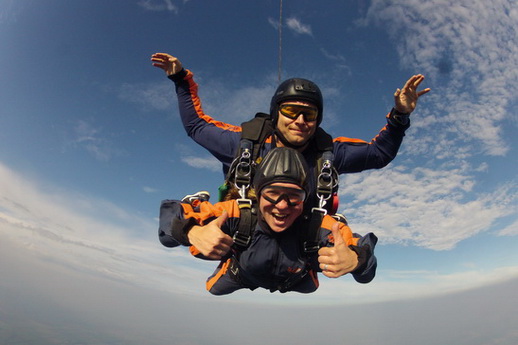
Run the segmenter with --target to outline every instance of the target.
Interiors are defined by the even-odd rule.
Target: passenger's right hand
[[[164,70],[168,76],[173,75],[181,71],[183,67],[180,61],[175,57],[165,53],[156,53],[152,55],[151,60],[153,62],[153,66],[160,68]]]
[[[228,218],[228,214],[225,210],[220,216],[204,226],[193,226],[187,234],[189,241],[201,254],[210,259],[219,260],[225,256],[230,250],[234,240],[220,229]]]

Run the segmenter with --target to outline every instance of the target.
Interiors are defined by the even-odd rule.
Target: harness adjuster
[[[305,253],[312,253],[318,251],[320,248],[319,243],[315,242],[305,241],[303,244]]]
[[[323,208],[321,208],[313,207],[311,210],[312,215],[314,213],[318,213],[322,214],[319,216],[324,217],[326,214],[327,216],[327,210]]]
[[[317,178],[317,193],[328,195],[331,194],[337,183],[336,180],[336,174],[331,160],[327,159],[323,162],[320,173]]]
[[[336,213],[330,216],[332,217],[338,221],[344,223],[344,224],[348,224],[347,219],[343,214]]]
[[[240,209],[246,208],[251,209],[252,204],[252,200],[244,198],[238,198],[240,199],[236,199],[237,204]]]
[[[277,287],[277,290],[282,293],[289,291],[289,289],[299,282],[307,275],[309,271],[307,265],[305,265],[307,266],[298,273],[290,277],[285,281]],[[272,289],[271,288],[272,293],[274,290],[272,291]]]
[[[230,264],[229,269],[233,276],[237,279],[238,279],[239,269],[239,267],[236,262],[235,258],[232,258]]]
[[[247,247],[249,244],[251,240],[251,236],[242,235],[239,231],[236,231],[233,237],[234,244],[241,247]]]
[[[318,251],[320,247],[318,240],[316,236],[320,227],[323,217],[327,214],[327,210],[321,207],[315,207],[311,209],[311,221],[309,225],[310,232],[308,233],[314,236],[305,236],[312,239],[310,240],[303,241],[303,249],[305,253],[312,253]]]
[[[250,228],[252,225],[247,223],[244,231],[237,230],[234,234],[233,237],[234,244],[240,247],[245,248],[249,245],[252,237]],[[252,206],[252,200],[244,198],[241,198],[236,200],[236,201],[241,212],[245,211],[250,214]],[[248,222],[250,222],[250,218],[248,216]]]

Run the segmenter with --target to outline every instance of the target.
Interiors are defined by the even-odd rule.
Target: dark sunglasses
[[[288,206],[295,206],[299,205],[304,202],[306,196],[306,192],[302,189],[292,188],[288,187],[274,186],[264,187],[261,192],[261,196],[265,198],[269,202],[276,205],[278,203],[282,200],[286,200]]]
[[[302,114],[306,122],[316,121],[318,117],[318,109],[315,107],[296,104],[283,104],[278,108],[281,114],[291,119],[296,119]]]

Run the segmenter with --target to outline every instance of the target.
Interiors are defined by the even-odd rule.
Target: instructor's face
[[[308,121],[302,112],[295,118],[291,118],[287,116],[283,115],[281,111],[279,111],[277,125],[278,130],[290,144],[297,146],[301,146],[307,143],[307,142],[315,133],[317,126],[317,120]],[[317,108],[312,104],[307,102],[297,101],[290,101],[279,105],[282,106],[288,104],[298,105],[313,108]]]

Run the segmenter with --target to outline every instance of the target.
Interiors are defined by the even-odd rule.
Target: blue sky
[[[518,6],[516,1],[373,0],[369,1],[283,1],[282,40],[282,79],[298,76],[314,80],[323,90],[325,106],[323,126],[330,134],[369,140],[379,132],[393,103],[392,93],[416,72],[427,76],[422,86],[433,88],[419,102],[398,157],[385,169],[341,177],[341,209],[355,232],[378,234],[378,275],[372,283],[359,286],[349,277],[333,280],[322,277],[320,289],[310,296],[243,291],[221,298],[208,295],[203,283],[216,264],[192,259],[184,248],[171,250],[161,246],[156,238],[159,201],[206,189],[214,195],[223,178],[219,163],[187,137],[179,120],[173,86],[162,71],[151,66],[150,55],[159,51],[175,55],[195,73],[206,114],[237,125],[257,112],[268,110],[270,98],[278,82],[279,52],[279,1],[134,0],[128,1],[1,0],[0,5],[0,261],[0,343],[84,344],[263,344],[265,327],[269,328],[271,344],[324,342],[366,344],[515,344],[517,340],[518,235],[517,170],[518,86]],[[237,331],[225,320],[236,319]]]

